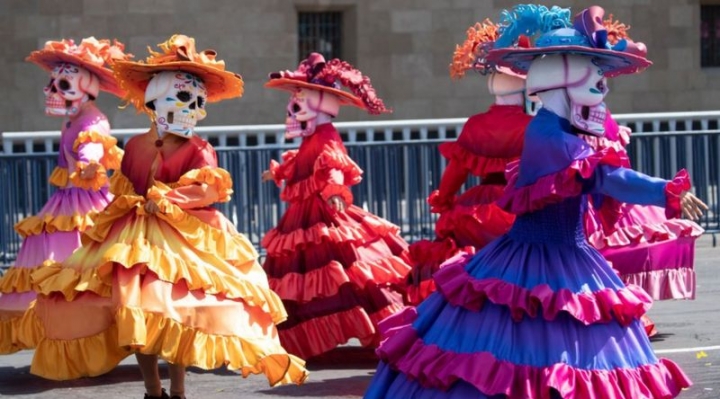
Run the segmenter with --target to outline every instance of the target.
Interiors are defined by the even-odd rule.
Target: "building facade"
[[[377,91],[394,113],[372,118],[356,110],[343,109],[339,120],[436,118],[465,117],[484,109],[492,102],[482,76],[472,74],[456,82],[449,78],[448,70],[455,44],[463,41],[467,27],[485,18],[498,19],[500,10],[515,5],[515,1],[499,0],[48,0],[2,0],[0,4],[0,84],[4,104],[0,109],[0,131],[57,130],[59,120],[44,116],[43,88],[48,76],[37,67],[24,61],[26,56],[50,39],[87,37],[116,38],[126,44],[126,50],[142,60],[147,54],[146,48],[164,41],[175,32],[195,37],[198,50],[214,48],[229,70],[240,73],[246,82],[244,98],[209,105],[204,125],[283,123],[288,95],[266,88],[262,86],[269,72],[294,68],[309,50],[317,50],[344,58],[370,76]],[[628,0],[580,1],[558,0],[553,4],[572,8],[574,12],[594,3],[600,4],[617,19],[631,26],[630,37],[647,44],[654,65],[640,75],[617,78],[610,82],[609,105],[614,113],[707,110],[720,108],[720,0]],[[134,108],[119,109],[120,101],[102,94],[98,104],[106,111],[114,128],[147,126],[147,118],[134,112]]]

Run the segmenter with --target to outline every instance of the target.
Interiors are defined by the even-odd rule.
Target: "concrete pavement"
[[[672,301],[656,302],[649,314],[655,322],[661,335],[652,343],[659,355],[676,361],[694,382],[693,386],[681,395],[681,399],[720,399],[720,247],[712,248],[710,236],[704,236],[698,242],[696,265],[698,280],[698,292],[696,301]],[[376,362],[372,352],[350,344],[308,364],[312,374],[304,386],[284,386],[270,389],[264,376],[252,376],[246,379],[225,370],[212,371],[190,370],[187,376],[187,398],[192,399],[234,398],[239,399],[308,398],[341,399],[361,397],[374,373]],[[142,398],[144,390],[142,380],[133,358],[128,359],[110,373],[96,378],[61,382],[47,381],[29,374],[29,366],[32,352],[27,351],[7,356],[0,356],[0,396],[20,399],[39,398],[79,399],[100,398],[105,399]],[[169,386],[166,370],[162,370],[164,386]]]

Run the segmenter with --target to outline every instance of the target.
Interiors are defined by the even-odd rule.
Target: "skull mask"
[[[596,66],[592,65],[587,67],[588,77],[578,84],[570,86],[566,89],[571,105],[571,116],[570,121],[573,126],[587,133],[597,136],[603,136],[605,131],[606,107],[603,101],[608,91],[606,80],[602,74],[602,70]]]
[[[186,72],[178,71],[166,71],[158,73],[151,79],[145,92],[145,98],[146,106],[154,111],[154,119],[159,135],[167,133],[183,137],[191,137],[197,122],[205,118],[206,114],[205,108],[207,96],[207,91],[202,81],[196,76]]]
[[[73,64],[65,63],[57,65],[51,73],[51,79],[47,86],[43,89],[45,96],[45,111],[47,115],[58,116],[73,116],[77,115],[82,104],[90,100],[94,100],[97,96],[99,92],[99,79],[93,74],[87,70]]]
[[[570,113],[569,118],[572,125],[585,132],[597,136],[602,136],[604,132],[604,125],[606,110],[603,101],[608,91],[602,69],[594,63],[591,57],[576,55],[548,55],[533,61],[528,72],[527,83],[528,94],[536,94],[540,92],[557,89],[564,89],[570,103]]]
[[[338,99],[335,95],[322,91],[302,88],[298,88],[291,97],[287,107],[286,130],[286,137],[290,139],[297,137],[306,137],[312,135],[318,125],[328,122],[338,114],[340,104]]]

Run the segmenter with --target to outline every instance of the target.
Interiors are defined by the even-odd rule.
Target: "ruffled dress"
[[[467,120],[457,141],[439,145],[440,154],[449,161],[441,178],[439,189],[432,192],[428,199],[432,212],[440,214],[435,226],[436,240],[420,240],[410,246],[410,256],[413,268],[408,277],[407,302],[417,305],[436,289],[432,277],[444,261],[460,252],[473,253],[508,231],[516,217],[500,208],[494,203],[501,196],[506,183],[504,172],[508,163],[520,157],[525,129],[531,118],[520,105],[491,105],[487,112],[474,115]],[[456,195],[470,175],[480,177],[480,184],[465,190],[461,195]]]
[[[351,338],[358,338],[363,346],[377,345],[379,335],[376,327],[380,320],[403,309],[402,295],[393,288],[401,285],[409,270],[406,242],[399,236],[399,227],[373,215],[354,205],[350,186],[360,183],[362,171],[349,157],[338,133],[331,123],[319,125],[313,134],[304,138],[298,150],[291,150],[282,155],[282,164],[272,161],[270,169],[278,186],[285,182],[280,198],[290,204],[277,226],[269,231],[262,240],[262,245],[268,252],[263,266],[268,275],[271,287],[281,298],[289,315],[288,320],[278,326],[281,342],[288,351],[303,358],[319,355],[347,342]],[[337,212],[326,201],[334,195],[339,195],[347,205],[345,211]]]
[[[115,196],[113,201],[95,220],[95,225],[83,235],[83,246],[61,264],[54,264],[36,271],[32,276],[40,293],[34,311],[45,332],[45,338],[37,345],[30,372],[49,379],[61,380],[100,375],[112,369],[125,357],[135,352],[158,356],[173,364],[212,370],[223,365],[244,375],[264,373],[272,385],[305,381],[304,361],[286,353],[280,344],[275,326],[287,317],[279,297],[269,289],[266,276],[256,259],[258,255],[248,240],[212,205],[230,200],[232,181],[228,172],[218,167],[215,153],[211,145],[196,136],[186,140],[168,155],[163,155],[155,145],[157,134],[153,131],[132,138],[127,144],[121,171],[113,176],[111,190]],[[148,200],[153,200],[161,210],[150,215],[143,209]]]
[[[107,119],[93,104],[87,104],[76,117],[65,122],[61,134],[58,163],[49,179],[49,183],[57,188],[43,208],[35,215],[25,218],[14,227],[23,238],[15,263],[0,278],[0,353],[5,354],[35,347],[41,333],[38,326],[32,323],[33,317],[23,317],[36,295],[31,286],[30,274],[34,271],[55,262],[61,262],[80,246],[80,234],[93,225],[92,217],[105,208],[112,198],[108,191],[108,170],[119,168],[122,152],[116,145],[116,140],[109,135],[110,129]],[[95,179],[80,179],[80,173],[90,162],[99,164]]]
[[[507,173],[508,185],[499,205],[518,216],[510,231],[472,256],[462,255],[451,261],[433,276],[439,289],[418,306],[386,319],[381,325],[385,339],[377,351],[381,361],[365,398],[459,398],[526,399],[530,398],[577,399],[603,398],[626,399],[673,398],[691,382],[675,363],[656,357],[638,318],[651,306],[651,298],[637,287],[625,286],[598,252],[587,243],[583,226],[585,193],[594,193],[615,196],[622,200],[662,205],[666,202],[674,211],[679,211],[679,193],[690,185],[684,175],[671,182],[652,178],[621,167],[622,156],[611,150],[595,152],[580,138],[573,135],[568,121],[542,108],[528,127],[521,161],[510,165]],[[613,207],[613,200],[604,204]]]
[[[696,281],[694,267],[695,242],[704,231],[698,224],[690,220],[668,218],[664,210],[658,207],[622,203],[619,217],[613,223],[602,219],[591,205],[586,221],[589,242],[609,261],[625,283],[641,286],[654,300],[679,299],[694,299]],[[604,138],[587,137],[586,139],[595,149],[613,148],[624,155],[630,138],[628,130],[620,129],[612,118],[608,118],[606,124],[606,134]]]

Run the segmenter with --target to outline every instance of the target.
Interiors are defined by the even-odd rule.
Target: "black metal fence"
[[[355,204],[401,226],[403,235],[409,242],[433,237],[435,215],[430,213],[426,198],[438,185],[445,163],[436,148],[442,139],[397,142],[347,143],[349,153],[365,172],[363,182],[353,188]],[[710,233],[720,232],[720,186],[718,181],[720,174],[720,130],[690,132],[639,133],[634,135],[628,150],[635,169],[664,178],[671,178],[679,168],[685,168],[690,171],[696,194],[710,205],[710,210],[701,221],[701,225]],[[264,183],[259,178],[272,159],[280,159],[280,154],[288,148],[280,145],[245,148],[217,148],[221,166],[229,170],[234,180],[234,193],[231,201],[218,206],[257,247],[264,233],[274,226],[286,208],[279,198],[279,188],[270,182]],[[2,217],[0,228],[0,264],[9,264],[14,260],[21,240],[12,228],[22,218],[38,212],[53,191],[47,180],[55,165],[56,154],[0,154],[0,210]],[[477,184],[471,179],[468,184]]]

